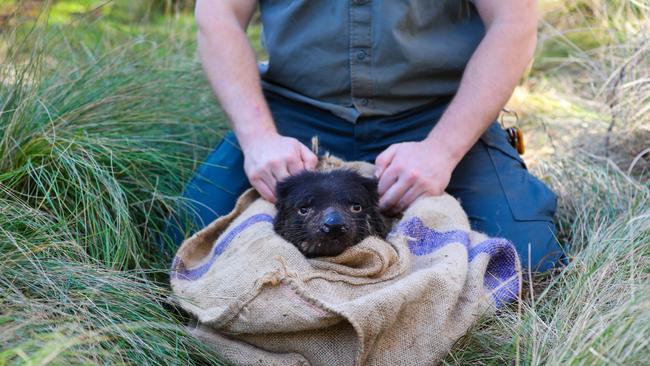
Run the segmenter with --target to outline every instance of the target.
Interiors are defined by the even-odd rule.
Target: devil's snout
[[[347,231],[347,226],[345,225],[345,221],[342,215],[335,211],[330,211],[324,215],[322,224],[320,230],[325,233],[332,235],[342,234]]]

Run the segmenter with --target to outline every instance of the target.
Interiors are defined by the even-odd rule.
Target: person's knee
[[[459,198],[470,219],[474,228],[491,236],[502,237],[511,240],[518,250],[523,265],[537,271],[543,271],[552,267],[562,255],[562,250],[556,239],[556,231],[553,219],[556,209],[556,196],[552,190],[527,170],[523,161],[514,148],[508,144],[503,130],[497,125],[493,125],[460,163],[453,175],[448,192]]]
[[[559,264],[563,252],[558,242],[554,223],[550,221],[513,221],[504,225],[503,236],[513,242],[519,254],[524,271],[542,272],[552,268]]]
[[[518,251],[523,269],[535,272],[547,271],[557,265],[563,256],[563,251],[557,239],[555,226],[551,219],[545,220],[515,220],[511,214],[501,215],[497,214],[491,215],[483,210],[478,216],[476,206],[465,208],[468,212],[473,229],[494,237],[501,237],[510,240]]]

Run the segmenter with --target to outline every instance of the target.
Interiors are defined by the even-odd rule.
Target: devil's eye
[[[355,213],[357,213],[361,211],[362,210],[362,206],[359,204],[353,204],[350,206],[350,210]]]
[[[300,209],[299,207],[298,213],[301,215],[307,215],[309,212],[309,208],[307,207],[301,207]]]

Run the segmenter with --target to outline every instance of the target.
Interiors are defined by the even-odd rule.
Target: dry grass
[[[535,172],[552,186],[559,196],[558,223],[570,262],[567,267],[555,273],[537,276],[529,283],[521,303],[484,322],[460,342],[447,360],[447,364],[524,364],[578,365],[613,364],[628,365],[645,364],[650,354],[650,210],[650,45],[650,1],[544,1],[538,52],[531,72],[513,96],[508,107],[519,112],[530,150],[524,157]]]

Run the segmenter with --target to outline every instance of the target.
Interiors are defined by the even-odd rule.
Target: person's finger
[[[378,183],[378,195],[383,196],[388,190],[399,178],[397,170],[393,167],[389,167],[380,175]]]
[[[414,185],[407,190],[399,201],[394,207],[398,212],[402,212],[406,210],[413,202],[423,195],[424,191],[420,188]]]
[[[303,163],[302,158],[298,158],[300,159],[292,159],[292,160],[288,162],[287,169],[289,174],[291,175],[295,175],[299,173],[305,169]]]
[[[394,158],[396,151],[395,145],[391,145],[385,150],[376,157],[375,162],[375,171],[374,173],[375,177],[380,178],[383,173]]]
[[[271,199],[266,199],[272,202],[276,201],[275,200],[275,190],[277,182],[271,170],[264,170],[260,172],[259,176],[259,180],[261,181],[267,186],[271,193]]]
[[[281,181],[288,177],[290,174],[287,167],[286,163],[282,163],[282,164],[276,166],[272,168],[271,173],[272,174],[274,179],[274,183],[276,184]]]
[[[407,191],[412,186],[411,182],[402,175],[395,183],[391,185],[389,189],[381,196],[379,203],[379,208],[384,211],[390,211],[395,208],[396,205]]]
[[[302,161],[304,165],[304,169],[309,170],[314,170],[316,167],[318,163],[318,157],[309,149],[305,146],[301,144],[300,153]]]
[[[267,184],[267,183],[260,179],[256,179],[251,182],[252,185],[262,197],[263,198],[268,201],[272,203],[275,203],[275,197],[272,191],[268,185]]]

